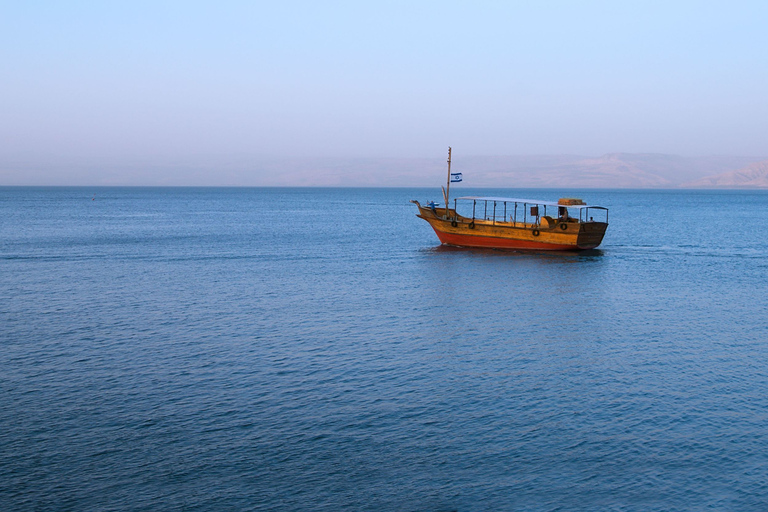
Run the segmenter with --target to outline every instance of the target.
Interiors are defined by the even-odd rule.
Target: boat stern
[[[599,246],[602,241],[608,226],[608,224],[604,222],[585,222],[580,225],[580,228],[576,243],[579,249],[593,249]]]

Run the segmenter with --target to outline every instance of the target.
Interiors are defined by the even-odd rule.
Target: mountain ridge
[[[184,162],[72,162],[54,161],[32,165],[0,160],[0,185],[85,186],[264,186],[376,187],[432,187],[444,183],[447,170],[445,157],[417,158],[372,157],[364,158],[271,158],[251,156],[208,156],[192,158]],[[692,157],[652,153],[607,153],[597,157],[571,154],[491,156],[463,155],[454,151],[451,171],[463,173],[463,186],[507,188],[768,188],[768,160],[764,157],[722,156]]]
[[[453,156],[452,171],[463,173],[464,186],[483,187],[541,188],[678,188],[707,177],[733,171],[753,163],[756,159],[752,157],[713,156],[709,157],[683,157],[674,155],[654,154],[610,153],[597,157],[574,155],[466,156]],[[446,176],[445,160],[419,158],[415,159],[364,159],[307,163],[296,161],[291,169],[283,168],[283,176],[276,169],[270,174],[275,180],[288,178],[316,186],[388,186],[405,184],[409,186],[433,186],[442,183]]]
[[[692,188],[768,188],[768,160],[754,162],[742,168],[711,176],[708,176],[694,181],[682,184],[681,187]]]

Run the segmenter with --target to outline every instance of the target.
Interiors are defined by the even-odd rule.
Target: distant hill
[[[768,160],[755,162],[740,169],[702,178],[691,182],[685,183],[681,186],[693,188],[768,188]]]
[[[0,158],[0,185],[62,185],[269,186],[382,187],[438,187],[446,182],[446,154],[427,158],[267,158],[252,156],[219,155],[204,157],[191,157],[186,161],[161,161],[81,162],[50,159],[36,165]],[[534,188],[635,188],[726,187],[731,188],[768,187],[765,157],[734,157],[730,156],[690,157],[661,154],[612,153],[597,157],[566,155],[470,156],[454,150],[452,171],[463,173],[464,182],[458,187]]]
[[[583,157],[561,157],[557,159],[542,157],[530,157],[523,159],[519,157],[500,157],[495,159],[493,166],[488,165],[487,158],[467,158],[467,179],[478,182],[478,186],[499,186],[500,182],[515,187],[624,188],[647,188],[670,187],[675,186],[675,181],[657,171],[658,165],[649,165],[643,160],[659,160],[659,155],[644,158],[640,155],[609,154],[597,158]]]
[[[673,155],[613,153],[597,157],[588,157],[576,155],[476,156],[463,156],[454,152],[452,171],[464,173],[464,187],[550,188],[675,188],[704,176],[733,170],[753,162],[756,158],[719,156],[694,158]],[[266,174],[271,184],[301,183],[312,186],[438,186],[445,182],[446,170],[445,159],[381,159],[322,160],[318,161],[298,160],[268,163]]]

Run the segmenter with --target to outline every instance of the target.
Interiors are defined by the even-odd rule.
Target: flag
[[[462,173],[451,173],[451,182],[461,182],[462,180]]]

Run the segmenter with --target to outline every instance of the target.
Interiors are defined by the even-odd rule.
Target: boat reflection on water
[[[601,257],[606,253],[601,249],[593,249],[554,251],[520,250],[516,249],[475,247],[465,247],[446,244],[440,244],[423,251],[436,254],[457,253],[463,253],[471,255],[484,256],[507,255],[517,255],[523,257],[539,254],[539,255],[551,257],[561,260],[574,256],[579,258],[592,257]]]
[[[600,249],[595,249],[564,251],[544,251],[465,247],[442,244],[421,250],[425,254],[437,256],[450,254],[463,255],[469,258],[492,258],[496,257],[513,258],[524,260],[535,260],[540,263],[565,264],[601,260],[606,253]]]

